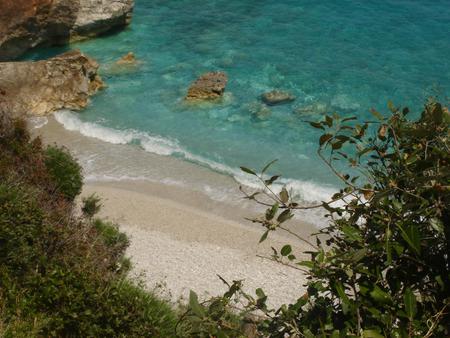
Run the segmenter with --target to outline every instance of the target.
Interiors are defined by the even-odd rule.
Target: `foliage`
[[[359,124],[356,117],[341,118],[337,115],[327,116],[321,122],[311,122],[312,126],[324,132],[320,138],[318,154],[345,186],[332,197],[331,201],[313,205],[303,206],[292,200],[291,194],[284,188],[277,194],[273,186],[280,176],[266,176],[271,162],[258,174],[252,169],[242,167],[243,171],[258,178],[263,187],[254,193],[242,190],[247,198],[267,207],[266,215],[252,220],[265,227],[261,242],[274,230],[286,231],[311,246],[309,261],[298,261],[289,244],[273,254],[275,259],[307,270],[308,278],[307,291],[296,303],[283,306],[277,310],[267,309],[264,294],[259,291],[259,302],[249,301],[245,308],[262,311],[267,317],[259,325],[260,334],[275,337],[448,337],[450,333],[450,148],[450,111],[432,100],[426,106],[420,118],[414,121],[407,119],[408,109],[399,109],[390,103],[391,116],[387,118],[373,110],[374,120]],[[296,211],[324,207],[330,220],[329,225],[316,234],[314,243],[297,235],[286,224]],[[347,162],[351,170],[346,174],[337,168],[337,163]]]
[[[121,233],[116,225],[99,220],[91,221],[73,216],[74,202],[67,200],[74,198],[81,187],[81,177],[79,167],[66,152],[56,148],[43,149],[40,140],[31,140],[25,125],[22,121],[10,121],[6,125],[0,124],[0,337],[41,337],[45,336],[96,337],[172,337],[175,329],[176,314],[169,304],[146,291],[143,286],[128,278],[126,274],[130,267],[129,261],[124,255],[129,242],[125,234]]]
[[[57,188],[67,199],[72,200],[81,192],[83,178],[81,172],[81,167],[65,148],[53,146],[49,146],[45,152],[45,164],[51,176],[55,182]]]
[[[82,205],[81,210],[83,214],[86,218],[91,219],[99,212],[102,206],[100,202],[101,202],[101,200],[95,193],[91,195],[82,199]]]
[[[237,305],[240,297],[248,297],[242,290],[242,281],[234,281],[231,285],[219,276],[220,279],[228,286],[229,290],[221,297],[215,297],[203,302],[199,302],[198,296],[194,291],[190,291],[189,302],[186,312],[180,318],[177,328],[177,335],[189,337],[216,337],[220,338],[225,337],[234,337],[239,338],[249,336],[245,333],[257,327],[252,322],[247,311],[238,311]]]

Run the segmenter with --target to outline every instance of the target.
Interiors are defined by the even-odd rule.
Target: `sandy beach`
[[[300,256],[302,251],[310,249],[306,245],[286,234],[274,233],[263,244],[258,244],[264,229],[244,219],[257,215],[259,211],[244,203],[241,196],[233,203],[213,199],[202,191],[194,191],[183,186],[138,179],[104,180],[87,179],[81,197],[95,193],[102,198],[103,207],[100,216],[119,224],[121,230],[128,234],[131,240],[128,252],[134,266],[133,274],[142,276],[148,288],[156,290],[174,302],[186,298],[191,288],[204,298],[221,294],[227,289],[217,275],[229,281],[243,280],[245,289],[253,295],[256,288],[261,287],[269,297],[269,304],[275,306],[294,301],[304,293],[305,276],[302,271],[288,267],[261,257],[270,257],[273,247],[279,249],[286,244],[292,244],[295,255]],[[45,127],[33,130],[36,135],[41,135],[45,143],[55,143],[68,147],[76,156],[86,157],[91,152],[98,152],[101,146],[105,157],[121,154],[121,147],[130,147],[122,152],[128,154],[135,152],[143,157],[151,155],[131,146],[113,145],[66,130],[52,119]],[[188,163],[177,163],[184,161],[153,155],[146,159],[151,165],[157,166],[171,162],[182,166],[184,171],[190,166],[196,170],[206,171],[202,174],[206,181],[228,180],[219,174],[211,172]],[[313,226],[303,222],[295,221],[289,226],[306,237],[315,230]]]

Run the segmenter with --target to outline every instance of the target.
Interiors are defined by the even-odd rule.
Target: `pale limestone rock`
[[[86,107],[89,101],[89,97],[103,87],[103,83],[97,72],[99,66],[94,60],[77,51],[70,51],[48,60],[35,62],[8,62],[0,63],[0,113],[15,117],[34,115],[40,116],[49,114],[60,109],[69,109],[78,110]]]

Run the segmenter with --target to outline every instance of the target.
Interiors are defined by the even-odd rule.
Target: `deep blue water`
[[[336,181],[316,156],[318,133],[301,120],[321,118],[321,112],[305,116],[294,111],[312,105],[330,111],[367,118],[372,107],[385,112],[387,100],[420,111],[427,97],[436,95],[445,100],[450,91],[450,1],[387,0],[369,1],[343,0],[172,0],[137,0],[133,22],[129,28],[117,34],[71,45],[95,57],[102,65],[102,74],[109,87],[94,98],[91,107],[78,115],[82,122],[92,122],[124,132],[123,137],[109,135],[113,142],[141,143],[145,150],[178,156],[205,163],[222,171],[242,165],[257,167],[274,158],[280,159],[277,169],[286,177],[323,184],[332,184]],[[230,78],[223,104],[200,106],[188,106],[183,103],[183,98],[190,83],[200,74],[212,70],[224,70]],[[256,117],[254,111],[260,109],[260,94],[273,89],[284,89],[296,95],[297,100],[291,104],[271,107],[271,116]],[[120,72],[113,65],[114,61],[131,50],[142,63],[135,72]],[[55,48],[34,51],[29,58],[40,58],[62,51]]]

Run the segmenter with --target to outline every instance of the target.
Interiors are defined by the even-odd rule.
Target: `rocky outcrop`
[[[190,87],[187,94],[186,99],[189,101],[214,100],[222,97],[225,91],[226,85],[228,80],[227,75],[223,72],[210,72],[204,74],[197,79]]]
[[[79,4],[76,20],[71,30],[71,39],[82,39],[104,33],[113,28],[128,25],[131,21],[131,16],[134,4],[134,0],[78,0],[72,2],[78,2]]]
[[[45,61],[31,62],[6,62],[0,63],[0,114],[7,114],[13,117],[17,117],[29,115],[45,115],[64,108],[78,110],[87,106],[89,97],[103,87],[103,83],[97,74],[98,64],[92,59],[77,51],[71,51]]]
[[[42,44],[62,44],[74,39],[80,39],[103,33],[114,28],[126,25],[130,22],[134,0],[0,0],[0,61],[15,59],[29,49]]]
[[[273,91],[262,94],[261,98],[263,102],[269,105],[275,105],[287,103],[294,101],[297,98],[291,94],[290,93],[278,90],[273,90]]]

